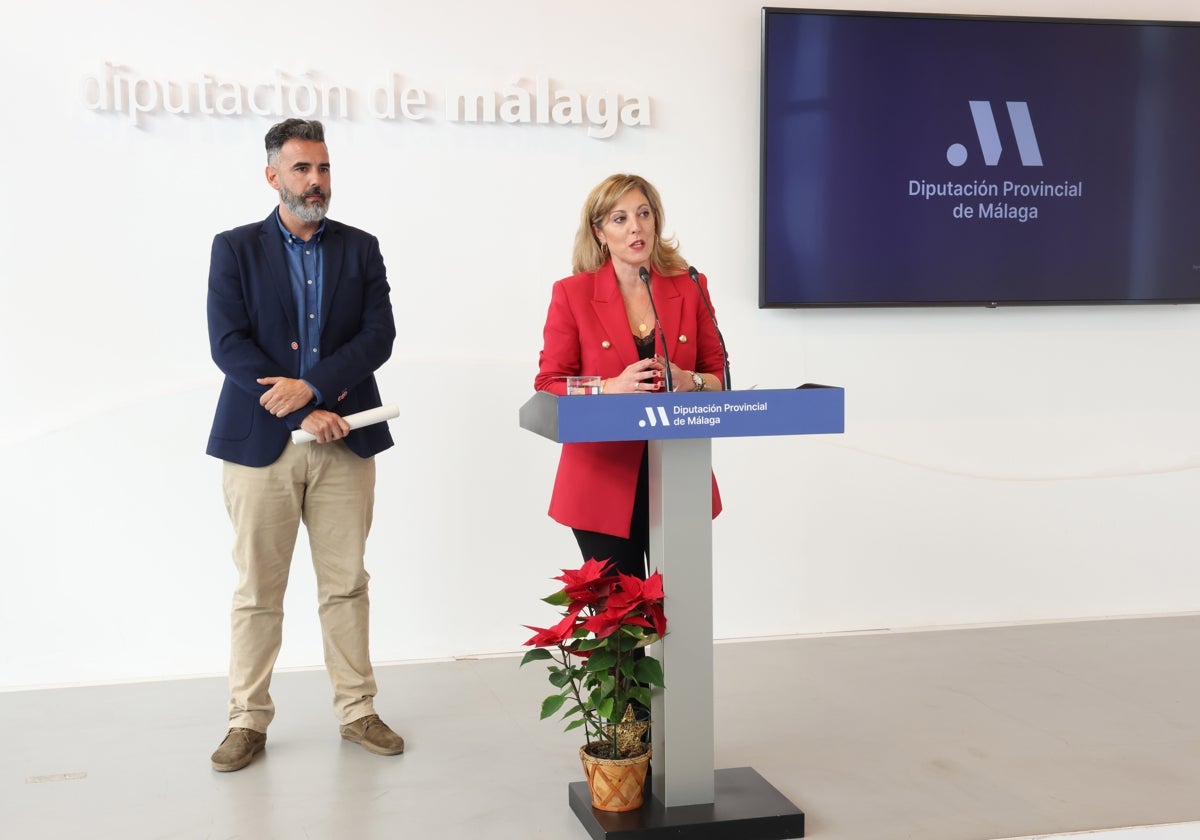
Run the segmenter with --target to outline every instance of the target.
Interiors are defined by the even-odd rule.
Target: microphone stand
[[[716,319],[715,314],[709,298],[700,282],[698,271],[690,265],[688,271],[689,276],[696,285],[715,329],[717,333],[723,356],[724,390],[732,390],[731,375],[726,344]]]
[[[661,340],[665,365],[665,384],[667,392],[672,392],[674,389],[666,338],[653,298],[650,273],[643,265],[639,270],[639,277],[646,286],[655,322],[656,332]]]

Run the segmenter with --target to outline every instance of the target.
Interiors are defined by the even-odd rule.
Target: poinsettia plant
[[[563,609],[562,620],[549,629],[525,625],[536,634],[524,644],[533,647],[520,662],[548,661],[549,681],[558,691],[541,702],[541,719],[550,718],[566,706],[561,718],[570,721],[565,731],[584,727],[588,752],[600,758],[627,758],[645,751],[640,734],[646,730],[646,722],[636,720],[635,708],[650,709],[652,686],[664,686],[661,663],[640,650],[666,633],[662,576],[656,571],[645,579],[611,571],[611,563],[590,558],[581,568],[554,577],[565,584],[562,589],[541,600]]]

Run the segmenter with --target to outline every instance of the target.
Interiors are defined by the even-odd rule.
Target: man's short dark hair
[[[319,142],[325,142],[323,124],[319,121],[290,118],[271,127],[265,136],[265,145],[269,163],[273,162],[279,153],[282,147],[288,140],[297,139]]]

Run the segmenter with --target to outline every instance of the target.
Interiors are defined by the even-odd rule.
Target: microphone
[[[698,272],[694,267],[688,266],[688,274],[700,292],[702,299],[718,336],[723,358],[724,390],[732,390],[730,368],[726,346],[724,339],[716,319],[715,314],[709,298],[700,282]]]
[[[654,303],[652,291],[650,274],[646,267],[642,266],[639,270],[639,277],[646,286],[655,322],[656,330],[661,339],[665,366],[665,385],[668,392],[673,391],[673,382],[668,354],[666,337]]]

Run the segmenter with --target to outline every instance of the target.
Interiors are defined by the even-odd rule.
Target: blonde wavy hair
[[[609,259],[608,251],[600,243],[595,234],[595,228],[600,228],[614,205],[631,190],[640,189],[647,198],[655,223],[655,231],[650,260],[653,270],[663,276],[685,272],[688,264],[680,254],[677,241],[673,238],[664,238],[661,233],[666,221],[659,192],[642,177],[631,174],[614,174],[605,179],[590,192],[582,207],[580,222],[575,238],[572,260],[574,273],[595,271]]]

